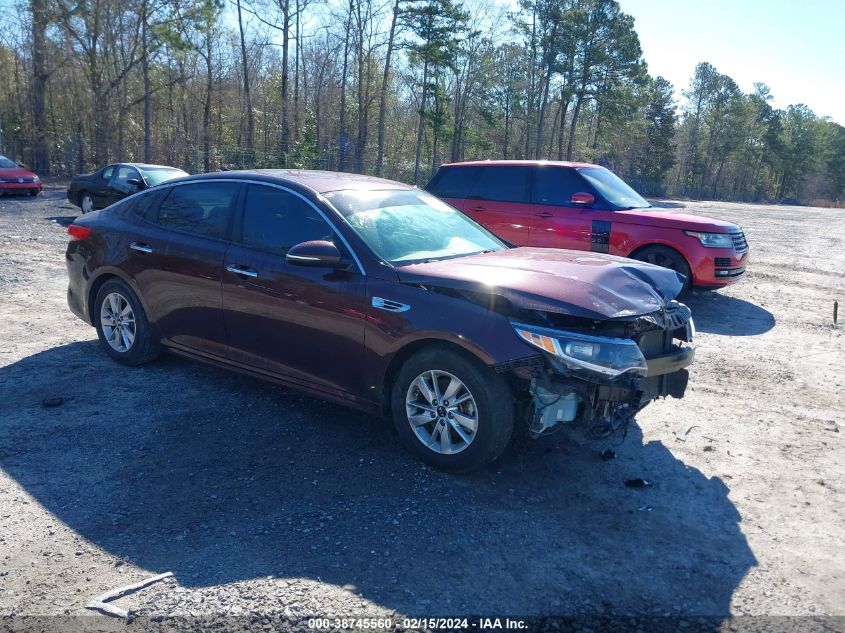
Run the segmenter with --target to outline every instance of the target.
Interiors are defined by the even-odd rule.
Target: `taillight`
[[[83,240],[90,236],[92,230],[87,227],[74,224],[70,224],[68,227],[67,232],[73,242],[74,241]]]

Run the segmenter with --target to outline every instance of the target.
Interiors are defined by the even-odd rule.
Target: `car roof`
[[[548,160],[481,160],[479,161],[469,161],[443,164],[442,167],[469,166],[550,166],[576,168],[587,167],[600,167],[598,165],[582,162],[556,161]]]
[[[185,171],[180,168],[175,167],[167,165],[150,164],[130,162],[124,163],[116,163],[116,165],[127,165],[142,169],[145,168],[149,168],[172,169],[172,170]]]
[[[286,169],[261,169],[257,170],[234,170],[200,174],[181,180],[183,181],[192,180],[226,178],[252,179],[281,184],[289,184],[294,183],[308,188],[319,193],[344,190],[404,189],[409,191],[415,187],[399,182],[366,175],[341,172],[314,170]]]

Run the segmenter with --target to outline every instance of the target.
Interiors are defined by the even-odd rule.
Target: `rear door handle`
[[[488,210],[486,206],[473,206],[468,208],[469,211],[475,211],[479,212]]]
[[[130,248],[137,251],[145,253],[152,253],[153,251],[152,247],[145,243],[134,241],[130,243]]]
[[[535,216],[541,218],[548,218],[553,217],[554,214],[553,214],[549,212],[539,212],[541,213],[536,213]]]
[[[235,274],[249,277],[254,278],[258,277],[258,273],[254,269],[248,268],[244,268],[238,265],[234,264],[230,264],[226,266],[226,270]]]

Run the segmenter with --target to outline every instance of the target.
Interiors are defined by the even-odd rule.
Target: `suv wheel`
[[[391,402],[394,423],[405,446],[427,463],[441,470],[452,472],[466,472],[486,466],[498,458],[507,446],[513,430],[514,420],[514,404],[509,387],[500,375],[479,363],[443,346],[433,346],[419,352],[406,361],[394,383]]]
[[[631,259],[653,264],[673,270],[683,275],[685,279],[681,293],[685,292],[689,289],[691,282],[691,274],[689,266],[684,258],[679,252],[672,248],[660,245],[652,245],[644,248],[633,255]]]
[[[104,283],[98,292],[94,305],[94,314],[99,341],[107,354],[120,363],[131,366],[138,365],[151,361],[159,355],[160,349],[138,298],[124,281],[113,279]]]

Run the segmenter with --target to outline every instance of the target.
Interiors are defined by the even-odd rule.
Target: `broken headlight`
[[[554,360],[573,370],[585,369],[611,377],[615,377],[629,371],[644,374],[647,370],[646,361],[638,345],[634,340],[603,337],[563,331],[516,323],[512,323],[515,333],[525,342],[550,354]]]

